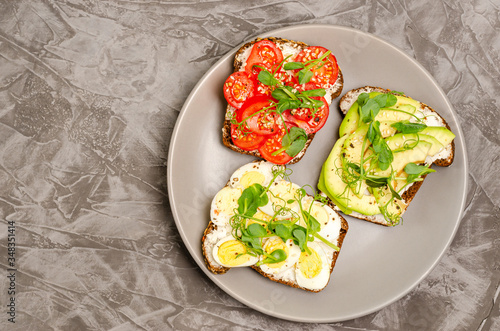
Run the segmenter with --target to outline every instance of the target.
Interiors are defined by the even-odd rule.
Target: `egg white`
[[[288,239],[284,244],[282,239],[278,236],[268,237],[263,246],[264,250],[268,253],[270,253],[281,246],[285,246],[284,249],[287,254],[286,260],[279,263],[273,264],[263,264],[260,266],[261,270],[267,273],[274,274],[280,273],[294,266],[297,262],[300,256],[301,252],[300,248],[294,243],[292,239]],[[261,256],[262,261],[266,256]],[[270,248],[274,247],[274,249]]]
[[[299,213],[300,209],[298,201],[298,191],[301,187],[296,184],[285,180],[276,180],[270,187],[268,192],[269,202],[264,206],[259,209],[268,215],[273,216],[282,208],[285,207],[288,209],[280,212],[276,217],[276,219],[285,219],[290,218],[298,213]],[[288,203],[289,200],[295,200],[291,203]]]
[[[309,257],[309,259],[315,259],[315,266],[319,269],[315,269],[317,274],[309,276],[302,272],[302,268],[304,267],[302,259],[304,255],[308,255],[304,252],[301,253],[301,257],[297,263],[295,268],[296,280],[298,285],[304,288],[311,290],[319,290],[324,288],[328,283],[330,276],[330,267],[325,253],[318,243],[314,242],[309,242],[308,247],[312,253]]]
[[[259,162],[254,162],[244,165],[239,168],[232,174],[230,178],[229,185],[233,188],[238,188],[243,190],[252,184],[257,183],[265,187],[267,187],[273,179],[273,170],[275,165],[269,162],[265,161],[257,161]]]
[[[233,188],[226,186],[217,193],[213,199],[211,203],[211,208],[210,213],[211,221],[218,226],[222,226],[228,223],[230,218],[234,215],[234,209],[238,209],[238,200],[241,195],[242,191],[240,188]]]
[[[322,208],[327,211],[328,217],[328,221],[326,224],[322,225],[321,230],[317,233],[322,237],[337,246],[337,241],[340,234],[341,226],[341,220],[339,215],[328,205],[324,205]]]
[[[337,245],[337,240],[339,236],[341,228],[341,222],[340,218],[336,212],[329,206],[318,201],[315,201],[311,198],[305,198],[303,204],[303,209],[308,212],[319,222],[320,226],[320,231],[318,231],[318,234],[335,245]],[[299,225],[306,227],[305,221],[302,214],[301,216],[300,214]],[[316,238],[314,240],[321,244],[324,244],[320,239]],[[312,201],[312,207],[310,206]]]

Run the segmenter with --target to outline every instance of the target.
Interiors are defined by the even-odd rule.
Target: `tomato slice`
[[[314,83],[319,87],[325,88],[330,85],[334,84],[337,79],[338,75],[338,65],[335,56],[330,53],[325,59],[327,61],[322,65],[317,65],[312,68],[313,72],[313,76],[310,81]],[[311,46],[301,51],[296,57],[294,61],[305,63],[307,66],[307,62],[317,59],[324,55],[328,51],[326,48],[319,46]]]
[[[297,83],[296,89],[301,92],[309,90],[318,89],[318,88],[317,84],[310,82],[309,82],[305,84],[299,84]],[[297,77],[297,81],[298,83],[298,79]]]
[[[256,150],[266,141],[266,136],[259,135],[249,130],[244,125],[242,130],[238,125],[232,123],[231,128],[231,137],[234,144],[235,145],[240,148],[247,151]]]
[[[230,105],[236,108],[240,108],[246,100],[254,95],[255,86],[254,82],[246,72],[240,71],[232,74],[228,77],[223,86],[224,97]]]
[[[310,97],[313,99],[320,100],[324,103],[320,108],[316,110],[309,108],[305,108],[293,109],[290,113],[299,121],[294,121],[297,125],[305,130],[307,134],[314,133],[321,129],[327,121],[329,114],[329,107],[324,97]]]
[[[279,72],[278,73],[280,77],[279,79],[283,82],[284,85],[286,85],[294,87],[298,86],[298,79],[297,75],[292,72],[294,71],[288,70],[283,70]]]
[[[309,126],[307,122],[299,119],[291,114],[291,110],[287,110],[282,113],[282,115],[285,120],[285,122],[289,127],[291,123],[292,125],[290,126],[295,126],[305,129],[307,134],[308,129],[309,130],[310,130]]]
[[[251,77],[254,79],[255,83],[255,94],[258,95],[266,95],[270,96],[272,91],[271,87],[263,84],[258,80],[258,76],[261,71],[265,68],[270,72],[272,73],[273,72],[273,68],[267,66],[262,63],[256,63],[252,66],[251,73]]]
[[[261,63],[268,68],[271,68],[273,64],[279,63],[283,61],[283,55],[280,49],[276,45],[275,43],[269,40],[261,40],[253,45],[252,49],[248,58],[246,62],[245,71],[250,74],[252,73],[252,69],[255,64]]]
[[[276,64],[269,66],[262,63],[255,63],[252,67],[252,72],[251,77],[255,80],[256,88],[255,94],[268,95],[270,96],[272,91],[274,88],[271,86],[265,85],[260,82],[258,78],[259,73],[265,68],[268,71],[274,75],[272,76],[285,85],[294,86],[298,84],[298,80],[296,76],[293,72],[289,71],[285,71],[281,65]]]
[[[264,159],[275,164],[285,164],[289,162],[293,158],[289,155],[284,151],[283,151],[275,155],[272,154],[282,148],[282,140],[285,134],[285,128],[281,126],[280,132],[270,137],[265,141],[263,145],[258,148],[259,152]]]
[[[255,97],[248,99],[237,114],[237,119],[239,122],[246,121],[246,125],[250,131],[260,135],[268,135],[275,134],[278,130],[279,120],[279,116],[276,112],[276,109],[274,105],[275,100],[266,96],[255,96]]]

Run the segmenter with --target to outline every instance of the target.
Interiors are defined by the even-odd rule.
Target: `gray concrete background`
[[[5,330],[245,330],[250,329],[287,330],[500,330],[499,288],[500,124],[500,4],[498,0],[422,1],[258,1],[90,1],[78,0],[16,1],[0,0],[0,229],[0,294],[1,302],[0,329]],[[311,23],[334,24],[361,29],[392,43],[417,60],[433,75],[455,108],[464,134],[469,158],[469,183],[467,205],[461,225],[450,248],[429,276],[403,298],[377,312],[353,320],[330,324],[301,324],[276,319],[247,308],[216,287],[195,264],[182,243],[170,212],[165,177],[169,140],[180,110],[193,86],[219,58],[241,42],[263,32],[291,25]],[[8,323],[8,224],[15,222],[16,324]]]

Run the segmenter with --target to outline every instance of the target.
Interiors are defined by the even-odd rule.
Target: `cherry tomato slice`
[[[282,127],[279,133],[269,137],[259,149],[258,148],[259,152],[264,159],[275,164],[286,164],[293,158],[283,151],[275,155],[272,154],[274,153],[282,148],[282,140],[284,136],[285,132],[284,126]]]
[[[274,64],[279,63],[283,61],[283,55],[280,49],[276,45],[275,43],[269,40],[261,40],[253,45],[252,49],[248,58],[246,62],[245,71],[250,74],[252,73],[252,69],[254,64],[261,63],[270,68]]]
[[[307,131],[310,130],[309,126],[307,122],[299,119],[291,114],[291,110],[287,110],[282,113],[282,114],[288,127],[292,126],[296,126],[302,128],[308,133]]]
[[[241,149],[249,151],[258,149],[266,140],[266,136],[259,135],[251,131],[247,128],[243,127],[243,130],[239,128],[239,126],[235,124],[231,124],[231,137],[234,144]]]
[[[337,79],[338,75],[338,67],[336,59],[331,53],[324,59],[328,61],[322,65],[317,65],[312,68],[313,72],[313,76],[310,81],[314,83],[319,87],[325,88],[332,84],[334,84]],[[325,54],[328,50],[326,48],[319,46],[310,46],[299,53],[294,61],[305,63],[319,58]]]
[[[281,65],[278,67],[279,64],[268,66],[262,63],[257,63],[253,65],[251,77],[255,80],[256,88],[255,94],[268,95],[270,96],[273,89],[273,86],[266,85],[260,82],[258,78],[259,73],[265,69],[274,75],[273,77],[285,85],[293,86],[297,85],[298,81],[297,77],[293,72],[284,70]]]
[[[266,95],[270,96],[272,91],[270,86],[265,85],[261,83],[258,79],[258,75],[265,67],[269,72],[273,73],[273,68],[267,66],[262,63],[256,63],[252,66],[251,77],[254,79],[255,83],[255,95]]]
[[[246,100],[254,95],[255,85],[254,81],[250,77],[247,72],[240,71],[232,74],[228,77],[223,86],[224,97],[230,105],[236,108],[240,108]]]
[[[266,96],[256,96],[246,101],[240,110],[237,114],[237,119],[239,122],[246,121],[246,125],[250,131],[260,135],[269,135],[274,134],[278,131],[279,117],[274,106],[274,100]]]
[[[310,97],[313,99],[320,100],[324,103],[320,108],[316,110],[309,108],[301,108],[292,110],[291,113],[294,117],[300,121],[297,125],[305,130],[308,134],[317,132],[323,127],[327,120],[329,115],[329,107],[326,101],[323,97]],[[303,123],[307,123],[307,127],[304,127]]]
[[[316,83],[309,82],[305,84],[299,84],[297,83],[296,89],[301,92],[309,90],[317,89],[319,88]],[[297,80],[298,82],[298,77]]]
[[[284,70],[284,69],[281,71],[277,73],[281,76],[280,77],[279,79],[284,83],[282,84],[290,86],[294,87],[298,86],[298,79],[297,75],[292,72],[294,71],[288,70]]]

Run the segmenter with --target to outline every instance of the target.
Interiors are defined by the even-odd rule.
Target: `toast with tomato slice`
[[[325,123],[329,115],[329,107],[332,101],[339,96],[343,88],[343,76],[334,56],[329,50],[320,46],[310,46],[303,42],[270,37],[247,42],[239,48],[234,57],[234,71],[224,83],[224,95],[228,103],[226,108],[222,131],[222,140],[224,145],[237,152],[265,159],[276,164],[294,164],[302,158],[317,132]]]

